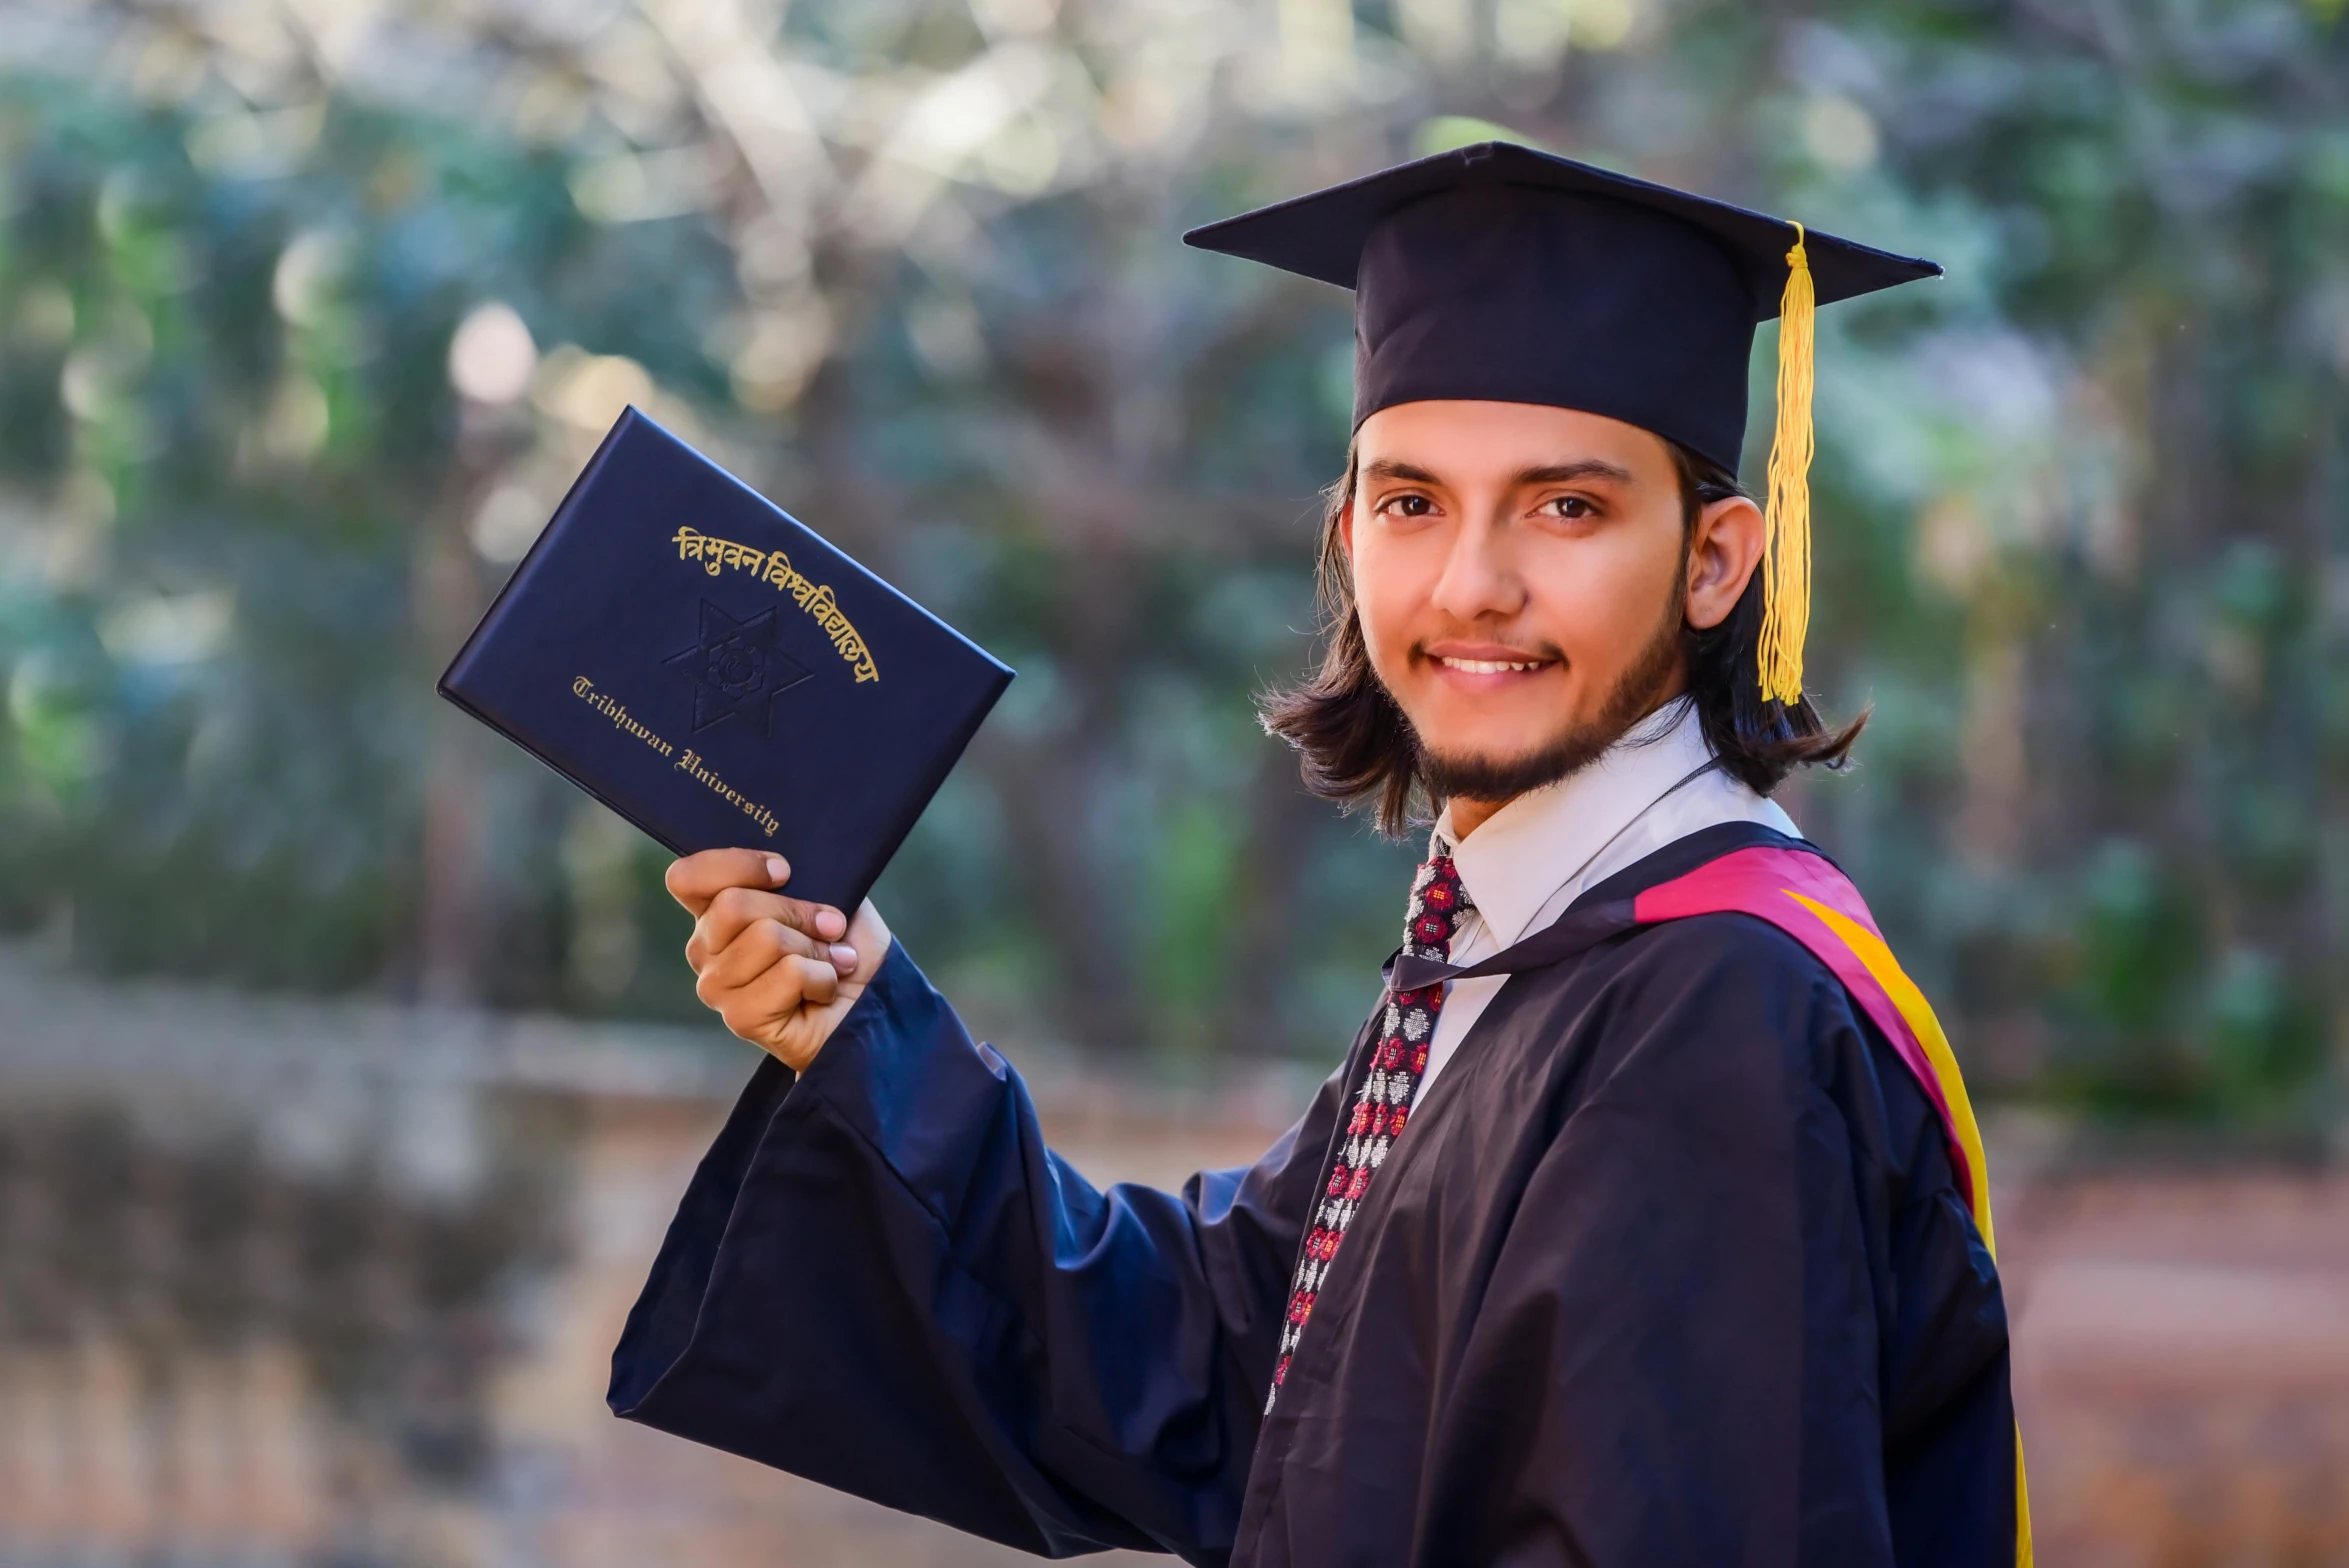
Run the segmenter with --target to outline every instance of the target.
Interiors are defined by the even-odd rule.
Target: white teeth
[[[1520,662],[1466,659],[1446,656],[1440,660],[1445,666],[1466,672],[1482,674],[1499,673],[1505,671],[1528,671],[1539,667],[1535,661]]]

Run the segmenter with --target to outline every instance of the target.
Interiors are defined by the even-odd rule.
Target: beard
[[[1681,619],[1677,592],[1668,613],[1608,694],[1595,718],[1571,723],[1534,750],[1515,757],[1441,754],[1427,747],[1413,728],[1411,735],[1418,773],[1430,795],[1439,803],[1455,798],[1479,801],[1501,801],[1560,782],[1589,766],[1660,705],[1680,669]]]

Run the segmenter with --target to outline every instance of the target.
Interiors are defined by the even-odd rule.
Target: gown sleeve
[[[691,1183],[615,1353],[609,1399],[616,1414],[1028,1551],[1059,1557],[1109,1547],[1158,1549],[1216,1565],[1228,1557],[1277,1342],[1279,1310],[1341,1091],[1337,1076],[1253,1168],[1195,1175],[1178,1195],[1125,1184],[1099,1191],[1044,1145],[1027,1088],[998,1053],[974,1040],[898,943],[805,1074],[763,1061]]]
[[[1946,1159],[1918,1123],[1923,1101],[1886,1045],[1880,1052],[1831,975],[1781,934],[1739,914],[1686,920],[1652,934],[1622,978],[1606,1040],[1526,1187],[1462,1362],[1436,1496],[1444,1513],[1429,1534],[1458,1544],[1462,1561],[1609,1568],[1696,1563],[1776,1568],[1890,1568],[1895,1561],[1996,1561],[1992,1555],[1900,1552],[1888,1489],[1887,1414],[1906,1402],[1887,1380],[1938,1382],[1930,1402],[1983,1422],[1992,1459],[2005,1459],[2005,1323],[1994,1269],[1954,1197]],[[1997,1513],[2013,1472],[1984,1461],[1979,1512]],[[1909,1278],[1933,1277],[1933,1302],[1900,1302],[1895,1265]]]

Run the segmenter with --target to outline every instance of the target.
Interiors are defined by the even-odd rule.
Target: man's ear
[[[1705,630],[1719,625],[1733,611],[1760,562],[1767,539],[1763,514],[1753,501],[1743,496],[1733,496],[1704,505],[1690,533],[1684,615],[1689,625]]]

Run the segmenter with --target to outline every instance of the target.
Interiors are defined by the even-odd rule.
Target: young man
[[[868,904],[851,921],[776,894],[788,868],[750,850],[691,856],[671,870],[703,999],[770,1054],[691,1186],[614,1360],[618,1412],[1036,1552],[1151,1546],[1209,1564],[1986,1565],[2029,1557],[1980,1148],[1944,1041],[1848,884],[1766,797],[1794,765],[1841,760],[1858,727],[1828,733],[1801,692],[1810,306],[1937,269],[1519,148],[1491,145],[1428,159],[1202,230],[1192,240],[1357,289],[1357,435],[1323,538],[1331,639],[1317,677],[1267,708],[1323,794],[1372,801],[1392,831],[1421,796],[1440,808],[1376,1011],[1303,1118],[1250,1170],[1201,1174],[1179,1194],[1090,1186],[1044,1146],[1019,1076],[963,1029]],[[1770,515],[1735,485],[1753,326],[1785,310]]]

